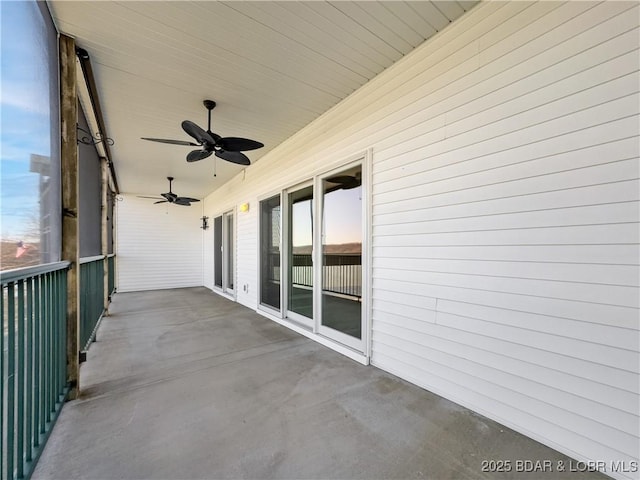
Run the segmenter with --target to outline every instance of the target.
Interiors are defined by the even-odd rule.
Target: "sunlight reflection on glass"
[[[1,14],[1,79],[0,97],[1,107],[0,152],[0,203],[2,270],[59,260],[60,245],[59,134],[57,35],[48,17],[41,9],[48,7],[35,2],[0,2]]]
[[[362,255],[362,168],[358,166],[323,180],[323,215],[322,250],[323,254],[322,269],[322,324],[356,338],[361,338]]]

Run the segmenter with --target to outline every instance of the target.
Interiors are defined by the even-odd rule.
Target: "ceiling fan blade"
[[[208,157],[212,154],[212,152],[207,150],[193,150],[186,156],[187,162],[193,162],[198,161],[204,159]]]
[[[216,156],[230,162],[242,165],[250,165],[250,159],[240,152],[231,152],[223,150],[219,150],[215,152]]]
[[[185,199],[187,198],[180,197],[179,196],[173,204],[185,206],[190,206],[190,202]]]
[[[152,199],[161,200],[161,198],[157,196],[151,197],[153,196],[137,196],[137,198],[143,198]]]
[[[167,193],[163,193],[161,194],[164,199],[169,202],[174,202],[177,197],[177,195],[171,192]]]
[[[264,147],[263,143],[252,140],[243,138],[235,137],[226,137],[218,139],[217,143],[223,150],[236,152],[253,150]]]
[[[189,197],[179,197],[176,200],[176,204],[178,201],[191,202],[189,203],[198,202],[201,200]]]
[[[206,133],[207,133],[213,138],[216,143],[222,138],[221,136],[215,133],[210,130],[207,130]]]
[[[167,200],[162,200],[154,202],[154,204],[167,203],[168,203]]]
[[[192,142],[177,140],[163,139],[153,138],[141,137],[141,139],[151,141],[169,144],[187,146],[199,146],[199,144],[196,144]]]
[[[209,144],[212,148],[216,142],[214,138],[200,127],[196,124],[190,121],[186,120],[182,122],[182,127],[185,132],[195,139],[202,145]]]

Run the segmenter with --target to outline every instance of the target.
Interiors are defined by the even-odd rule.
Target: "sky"
[[[34,240],[27,237],[38,223],[39,211],[39,174],[30,172],[30,159],[32,153],[48,157],[50,153],[50,140],[49,80],[44,33],[45,29],[38,7],[34,2],[12,2],[0,1],[0,60],[1,64],[0,93],[0,227],[2,239],[19,240]]]
[[[360,243],[362,239],[362,203],[361,199],[362,193],[362,187],[346,190],[336,190],[324,196],[324,244]],[[312,239],[310,200],[293,204],[293,246],[299,246],[311,245]]]

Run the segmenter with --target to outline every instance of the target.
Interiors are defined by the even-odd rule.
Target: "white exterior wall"
[[[614,2],[488,3],[477,7],[280,146],[205,200],[205,214],[211,217],[249,201],[251,212],[237,214],[237,292],[240,303],[256,308],[258,199],[335,167],[353,155],[372,148],[372,364],[488,416],[580,460],[638,461],[639,441],[639,198],[639,3]],[[212,230],[205,236],[205,286],[213,287]],[[612,472],[608,474],[635,477],[638,473]]]
[[[153,200],[138,198],[132,195],[122,195],[122,201],[116,202],[116,237],[117,253],[116,284],[118,292],[150,290],[198,286],[203,286],[203,269],[202,265],[203,247],[203,236],[201,226],[202,209],[201,204],[193,204],[189,207],[164,204],[153,204]]]

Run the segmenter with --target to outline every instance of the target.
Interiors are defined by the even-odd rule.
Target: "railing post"
[[[61,139],[62,219],[62,259],[71,263],[67,276],[66,328],[67,332],[66,351],[66,380],[69,386],[69,399],[77,399],[79,388],[79,343],[78,339],[79,329],[79,249],[78,226],[78,182],[77,123],[76,56],[74,39],[62,34],[60,40]]]
[[[7,418],[6,423],[7,427],[6,438],[7,447],[6,460],[6,467],[7,477],[13,476],[15,453],[14,449],[15,427],[15,334],[15,288],[13,282],[7,286],[7,301],[8,305],[7,326],[7,390],[6,394],[7,402]]]
[[[25,298],[24,279],[17,282],[17,296],[18,310],[16,330],[17,340],[17,370],[16,374],[17,386],[17,398],[16,402],[17,408],[16,437],[16,477],[21,478],[24,474],[24,465],[23,461],[25,440],[25,388],[26,382],[25,373],[25,337],[26,333]]]
[[[0,392],[0,478],[4,478],[4,452],[6,448],[4,440],[5,420],[4,416],[5,404],[4,383],[5,385],[5,356],[4,352],[5,310],[5,289],[3,284],[0,299],[0,328],[2,332],[0,335]]]

